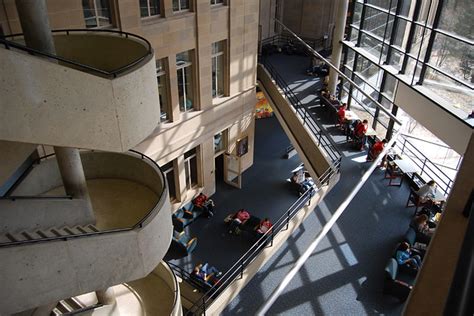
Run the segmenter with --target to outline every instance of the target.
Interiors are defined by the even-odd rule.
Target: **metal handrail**
[[[430,176],[434,175],[442,182],[437,184],[445,194],[448,195],[451,189],[454,180],[441,170],[437,165],[432,162],[414,145],[403,135],[399,135],[399,139],[404,141],[401,145],[398,141],[396,145],[401,151],[401,155],[408,151],[409,154],[407,155],[413,162],[416,165],[421,169],[420,176],[424,172]],[[423,161],[423,163],[420,163],[416,160]],[[427,173],[425,170],[431,171]],[[409,153],[410,154],[414,157],[410,157]],[[441,187],[440,184],[444,184]],[[430,163],[432,166],[431,168]]]
[[[267,246],[268,239],[270,236],[270,246],[272,246],[274,238],[280,231],[288,229],[291,219],[296,215],[306,202],[310,202],[312,194],[316,191],[312,190],[308,190],[291,205],[288,209],[274,224],[271,229],[261,236],[231,267],[219,278],[219,282],[213,286],[196,302],[187,310],[191,315],[198,311],[205,313],[207,304],[218,297],[223,289],[224,289],[238,277],[242,278],[246,267],[251,263],[260,252],[264,248]],[[191,276],[188,272],[177,266],[182,276]],[[176,265],[170,264],[171,268]]]
[[[40,238],[31,240],[27,240],[15,241],[4,243],[0,243],[0,248],[7,247],[37,243],[41,242],[58,241],[66,241],[71,239],[95,236],[116,233],[130,231],[134,230],[138,228],[142,228],[150,216],[154,213],[160,202],[162,198],[159,198],[154,205],[140,221],[131,227],[114,229],[105,230],[97,232],[92,232],[75,235],[58,236],[52,237]],[[137,155],[141,156],[141,160],[146,160],[153,165],[160,175],[162,180],[163,186],[162,192],[166,192],[167,184],[163,172],[154,160],[140,152],[133,150],[128,150]],[[54,153],[39,158],[31,164],[39,164],[41,160],[47,159],[55,155]]]
[[[270,62],[262,58],[261,60],[263,64],[277,84],[284,93],[286,97],[296,111],[296,112],[303,120],[303,125],[307,124],[309,128],[318,141],[317,145],[322,147],[326,152],[333,162],[341,159],[341,153],[334,142],[325,129],[317,120],[314,114],[309,110],[307,106],[302,104],[300,100],[292,90]]]
[[[166,262],[167,261],[162,261],[163,264],[167,266],[172,273],[173,275],[173,279],[175,288],[174,295],[175,293],[174,298],[172,306],[172,310],[174,311],[175,307],[176,307],[178,298],[178,294],[179,286],[177,278],[174,276],[172,267],[171,267],[170,263]]]
[[[28,54],[36,55],[56,60],[69,65],[79,68],[80,70],[107,78],[115,78],[125,73],[130,70],[136,65],[148,60],[153,56],[153,50],[150,42],[141,36],[126,32],[113,30],[67,29],[59,29],[57,30],[52,30],[51,33],[65,33],[66,35],[70,35],[70,33],[108,33],[117,34],[126,38],[132,37],[131,38],[142,41],[146,44],[147,50],[146,54],[121,67],[111,71],[100,69],[58,56],[37,50],[18,43],[12,40],[8,40],[8,38],[13,38],[23,36],[23,34],[16,34],[0,37],[0,44],[4,45],[6,49],[10,49],[11,47],[30,53]]]

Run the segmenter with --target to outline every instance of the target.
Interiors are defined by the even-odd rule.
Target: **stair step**
[[[21,231],[21,235],[26,239],[24,240],[34,240],[35,238],[29,233],[25,231],[24,231],[22,233]]]
[[[61,315],[69,312],[66,307],[62,304],[60,303],[62,302],[58,302],[58,303],[55,308],[56,309],[59,311],[59,315]]]
[[[37,230],[36,233],[40,238],[48,238],[57,237],[56,235],[49,231],[47,231]]]
[[[74,229],[80,233],[78,234],[84,234],[88,232],[89,231],[85,230],[82,226],[75,226]]]
[[[75,310],[75,308],[70,305],[66,300],[63,300],[58,302],[58,306],[62,306],[67,312],[71,312]]]
[[[62,233],[62,234],[67,236],[68,235],[76,235],[75,231],[74,233],[73,231],[70,227],[66,226],[58,230]]]
[[[80,303],[75,297],[72,297],[68,299],[63,300],[68,303],[68,305],[72,307],[75,310],[81,309],[85,307],[87,307],[86,306]]]
[[[56,316],[58,316],[64,314],[56,307],[52,310],[51,315]]]
[[[9,241],[13,242],[18,241],[12,234],[8,233],[6,233],[5,236],[6,237],[10,240]]]
[[[95,232],[99,232],[99,229],[93,225],[91,224],[87,225],[87,227],[91,229],[91,230]]]

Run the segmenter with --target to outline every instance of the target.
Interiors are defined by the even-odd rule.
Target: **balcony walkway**
[[[379,314],[400,315],[403,305],[382,295],[383,275],[384,267],[396,244],[407,230],[414,209],[406,209],[405,204],[409,192],[407,187],[387,187],[387,180],[383,180],[383,171],[377,169],[329,234],[270,311],[270,314],[334,315],[349,314]],[[297,155],[288,161],[282,158],[289,141],[275,118],[257,120],[255,142],[255,164],[243,174],[243,189],[239,190],[226,186],[218,177],[216,194],[212,197],[216,203],[216,215],[211,219],[200,219],[189,227],[189,234],[198,237],[198,244],[191,256],[173,261],[190,272],[196,263],[207,262],[225,271],[251,246],[252,238],[245,234],[238,236],[229,235],[222,221],[227,214],[240,208],[245,208],[258,217],[268,216],[275,221],[298,198],[285,181],[299,162]],[[303,103],[311,104],[343,154],[341,180],[309,218],[265,266],[224,311],[222,315],[252,315],[262,305],[299,257],[369,166],[365,161],[366,152],[353,151],[340,133],[326,119],[313,94],[319,79],[305,75],[304,70],[310,62],[306,57],[274,55],[271,61]]]

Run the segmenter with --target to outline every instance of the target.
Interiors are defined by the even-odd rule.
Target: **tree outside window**
[[[85,22],[87,28],[105,27],[112,25],[111,12],[110,8],[110,4],[108,0],[82,0],[82,4]]]
[[[180,111],[185,112],[193,110],[194,101],[193,94],[193,74],[191,58],[191,51],[187,51],[179,54],[176,57],[177,61],[176,62],[177,69],[178,87],[179,102],[180,106]]]
[[[170,111],[168,95],[167,83],[167,79],[166,72],[164,67],[165,59],[156,60],[156,66],[157,80],[159,96],[160,106],[160,118],[161,122],[169,121],[169,115]]]
[[[140,13],[142,18],[160,15],[160,0],[139,0],[140,8]]]
[[[224,45],[225,41],[221,41],[212,44],[212,98],[218,97],[224,95]]]

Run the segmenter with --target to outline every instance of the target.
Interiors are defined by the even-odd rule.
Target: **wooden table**
[[[346,110],[345,113],[345,119],[348,121],[352,121],[360,119],[356,113],[350,110]]]
[[[435,203],[439,203],[441,204],[445,202],[446,200],[446,198],[444,194],[437,188],[436,188],[434,192],[434,196],[427,196]]]

